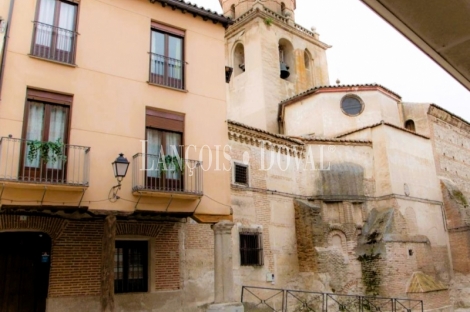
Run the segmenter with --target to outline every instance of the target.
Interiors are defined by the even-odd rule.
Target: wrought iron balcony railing
[[[150,62],[149,83],[156,84],[178,89],[184,89],[184,61],[176,59],[153,53],[150,53]]]
[[[34,22],[34,26],[31,49],[31,55],[60,62],[71,64],[75,64],[75,59],[77,32],[57,27],[39,22]]]
[[[177,194],[199,196],[203,196],[203,177],[202,162],[194,160],[183,159],[175,156],[168,158],[169,156],[163,158],[158,155],[146,154],[139,153],[133,156],[133,192],[155,192]]]
[[[28,140],[6,137],[0,138],[0,181],[42,184],[53,184],[73,186],[88,186],[89,182],[89,157],[90,147],[62,144],[52,145],[47,142],[32,141]]]

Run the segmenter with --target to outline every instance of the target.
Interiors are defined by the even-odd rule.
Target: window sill
[[[32,58],[49,62],[66,66],[74,68],[78,66],[76,64],[72,64],[58,61],[50,59],[40,57],[30,54],[27,55],[31,58]]]
[[[167,86],[158,84],[152,83],[148,81],[147,80],[148,85],[160,87],[167,89],[173,90],[185,93],[186,93],[190,92],[186,89],[180,89]]]

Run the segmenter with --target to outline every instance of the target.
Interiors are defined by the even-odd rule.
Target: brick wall
[[[103,227],[103,220],[88,221],[68,220],[56,217],[36,216],[27,216],[26,221],[20,221],[20,215],[5,215],[0,215],[0,230],[34,230],[46,233],[52,238],[51,261],[51,268],[49,282],[49,298],[77,296],[96,296],[100,294],[101,254]],[[181,227],[180,223],[130,222],[118,221],[116,235],[142,235],[155,238],[155,268],[149,268],[155,271],[155,290],[173,290],[181,288],[180,259],[180,246],[179,231]]]
[[[424,310],[426,311],[434,309],[443,308],[450,305],[450,298],[448,290],[442,290],[440,291],[436,291],[424,293],[412,293],[408,294],[408,298],[416,300],[423,300]]]
[[[155,244],[155,290],[175,290],[181,288],[180,259],[180,252],[179,231],[182,224],[176,223],[174,224],[164,224],[162,229],[156,239]]]
[[[53,241],[51,256],[51,265],[49,289],[49,297],[100,295],[100,272],[103,225],[103,221],[67,221],[66,226],[60,236]]]
[[[449,241],[453,264],[453,268],[455,272],[466,274],[470,273],[470,247],[470,229],[468,228],[461,231],[453,231],[449,233]]]

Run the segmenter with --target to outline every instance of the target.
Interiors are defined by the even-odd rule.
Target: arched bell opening
[[[279,42],[279,54],[280,74],[280,78],[285,79],[292,82],[294,81],[295,67],[295,61],[294,50],[292,45],[289,41],[285,39],[281,39]]]

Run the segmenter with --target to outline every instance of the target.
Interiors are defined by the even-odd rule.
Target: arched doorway
[[[0,235],[0,312],[9,311],[21,311],[44,312],[46,309],[46,301],[48,289],[50,265],[51,243],[51,239],[47,234],[39,232],[2,232]]]

